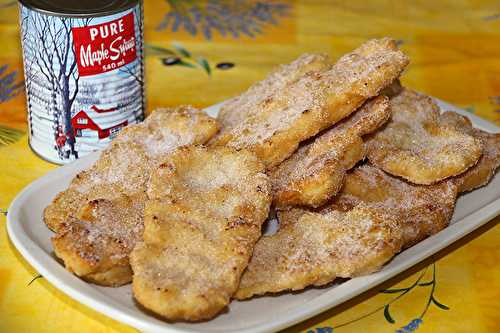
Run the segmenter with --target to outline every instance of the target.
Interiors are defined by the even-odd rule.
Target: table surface
[[[164,65],[160,54],[149,52],[146,58],[148,112],[156,107],[188,104],[203,107],[219,102],[239,93],[256,81],[263,78],[276,65],[289,62],[304,52],[325,52],[336,58],[370,38],[384,36],[394,37],[411,59],[411,64],[402,78],[404,84],[457,105],[500,126],[500,3],[496,1],[446,1],[424,0],[412,2],[380,1],[251,1],[207,1],[145,0],[145,37],[148,48],[161,47],[179,53],[183,61],[191,61],[174,48],[179,44],[191,54],[191,59],[205,58],[211,71],[199,65],[193,67]],[[500,230],[498,217],[482,228],[429,259],[383,285],[321,315],[291,328],[286,332],[393,332],[404,328],[421,332],[500,332]],[[8,240],[3,226],[0,233],[0,332],[131,332],[135,331],[74,301],[60,292],[37,274],[23,259]],[[28,149],[26,133],[26,113],[19,34],[17,4],[10,0],[0,0],[0,171],[0,209],[4,212],[15,195],[30,182],[57,167],[38,158]],[[214,19],[222,20],[221,31],[207,29],[196,23],[193,14],[197,10],[208,17],[207,2],[226,13]],[[380,293],[381,288],[409,288],[423,272],[423,281],[435,281],[432,285],[414,287],[402,297],[395,300],[398,294]],[[420,315],[428,302],[432,286],[437,303],[432,303],[419,325],[412,321]],[[0,223],[5,224],[5,214],[1,214]],[[12,140],[10,144],[3,144],[2,140]]]

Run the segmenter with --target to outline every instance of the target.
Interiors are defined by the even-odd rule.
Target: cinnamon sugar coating
[[[392,39],[385,38],[368,41],[352,52],[343,56],[333,65],[325,70],[322,66],[311,66],[308,56],[299,59],[279,71],[263,82],[257,84],[228,104],[219,117],[223,127],[220,133],[213,141],[213,145],[226,145],[238,149],[245,148],[255,152],[268,169],[278,165],[295,151],[301,142],[315,135],[351,114],[369,98],[377,96],[379,92],[399,76],[408,63],[408,58],[400,51]],[[287,76],[286,70],[292,72],[291,77]],[[279,82],[267,84],[273,79]]]
[[[237,152],[227,147],[213,147],[207,148],[191,146],[178,149],[169,156],[152,175],[148,191],[148,199],[146,203],[144,240],[138,244],[131,254],[131,265],[134,273],[133,280],[134,296],[143,306],[168,319],[194,321],[211,318],[225,308],[238,287],[241,275],[247,266],[255,244],[261,234],[261,225],[268,216],[271,199],[268,179],[263,165],[254,154],[244,150]]]
[[[371,165],[366,164],[352,170],[347,176],[343,189],[327,206],[321,208],[324,212],[332,209],[343,210],[349,210],[361,203],[381,211],[383,215],[392,217],[400,221],[403,239],[403,248],[409,247],[447,227],[453,213],[458,192],[458,187],[453,181],[447,180],[431,185],[417,185],[409,183],[399,178],[394,177]]]
[[[500,133],[490,133],[473,127],[469,119],[454,112],[444,112],[441,118],[441,122],[446,125],[454,128],[464,133],[472,136],[481,141],[483,149],[483,153],[477,164],[472,167],[462,174],[453,178],[459,187],[459,192],[465,192],[470,191],[487,184],[495,174],[500,166]]]
[[[140,235],[140,228],[134,224],[139,220],[142,225],[142,208],[145,200],[146,182],[162,158],[173,150],[181,146],[193,144],[201,144],[209,140],[218,130],[217,122],[201,111],[188,106],[175,109],[160,109],[152,113],[143,123],[127,127],[119,133],[108,148],[104,150],[96,163],[87,170],[78,173],[66,190],[58,194],[51,204],[44,210],[44,220],[48,227],[56,232],[53,242],[56,255],[64,261],[66,268],[83,278],[98,284],[115,286],[131,282],[132,274],[127,257],[134,246],[122,246],[125,239],[121,237],[116,237],[115,232],[131,233],[126,238],[127,242],[135,243]],[[97,203],[96,212],[109,212],[96,215],[80,215],[82,210],[93,202]],[[122,210],[128,211],[118,220],[113,219]],[[139,210],[132,212],[124,209],[127,204]],[[95,236],[90,239],[85,236],[90,233]],[[134,225],[133,229],[129,230],[130,225]],[[119,240],[122,245],[116,245]],[[98,232],[102,234],[97,237]]]
[[[378,129],[389,119],[391,113],[387,97],[379,96],[367,102],[358,110],[349,117],[331,128],[323,132],[310,141],[304,144],[286,160],[269,172],[270,177],[273,187],[275,205],[279,207],[302,205],[317,207],[323,204],[338,192],[343,183],[345,173],[365,157],[365,146],[361,137]]]
[[[436,185],[424,186],[410,184],[369,165],[364,165],[354,169],[347,174],[344,185],[340,193],[328,204],[318,209],[294,208],[278,212],[280,227],[276,234],[262,237],[258,242],[249,265],[242,278],[236,298],[243,299],[258,295],[286,290],[299,290],[311,285],[322,285],[332,281],[338,277],[348,278],[376,271],[402,249],[410,246],[441,230],[447,226],[452,215],[457,195],[457,187],[453,181],[446,181]]]
[[[389,173],[403,178],[416,184],[431,184],[462,173],[476,164],[482,153],[482,145],[480,140],[472,136],[457,130],[441,122],[440,109],[431,98],[408,89],[404,89],[389,101],[392,112],[392,118],[384,129],[376,133],[368,142],[368,158],[371,163]]]
[[[259,295],[287,290],[300,290],[310,285],[319,286],[329,283],[338,277],[347,278],[370,273],[376,271],[399,251],[402,245],[401,230],[396,220],[390,220],[375,210],[361,205],[347,212],[331,211],[326,213],[304,212],[295,216],[280,216],[280,229],[276,234],[262,237],[256,245],[251,261],[242,278],[235,298],[244,299]]]

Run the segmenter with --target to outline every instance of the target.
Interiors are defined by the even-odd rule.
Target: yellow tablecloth
[[[336,58],[371,37],[390,36],[397,39],[412,61],[402,80],[404,84],[455,104],[500,125],[500,3],[496,1],[370,1],[238,1],[150,1],[145,3],[145,30],[149,53],[146,59],[148,111],[156,107],[188,103],[203,107],[229,98],[265,76],[275,65],[288,62],[304,52],[325,52]],[[291,328],[286,332],[392,332],[404,327],[422,332],[500,332],[500,230],[498,217],[477,232],[386,284],[313,319]],[[79,304],[63,294],[42,278],[29,282],[38,274],[21,257],[10,243],[3,225],[0,229],[0,332],[130,332],[134,330]],[[19,39],[17,6],[10,0],[0,0],[0,134],[0,139],[13,142],[0,145],[0,208],[4,211],[17,193],[30,182],[57,167],[36,157],[27,146],[25,96],[18,84],[22,81],[22,64]],[[442,306],[431,303],[421,323],[412,320],[419,317],[428,302],[433,285],[417,286],[395,302],[388,303],[401,293],[378,293],[380,289],[410,287],[426,267],[426,272],[421,282],[431,281],[435,271],[434,297]],[[204,28],[196,20],[194,6],[203,15],[210,15],[206,5],[226,9],[224,16],[218,18],[223,24],[218,26],[220,30]],[[166,66],[163,52],[153,51],[159,47],[175,50],[183,62],[193,61],[195,68],[178,65]],[[178,41],[192,56],[188,59],[171,44]],[[205,58],[210,69],[210,76],[206,67],[195,62],[198,58]],[[176,24],[176,17],[188,17],[190,23]],[[390,304],[388,314],[384,315],[384,304]],[[0,224],[5,225],[5,216],[1,213]]]

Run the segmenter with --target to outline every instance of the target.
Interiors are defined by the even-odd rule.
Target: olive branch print
[[[209,77],[212,73],[213,68],[205,57],[194,57],[191,53],[178,42],[171,43],[172,48],[166,48],[159,46],[145,43],[146,55],[159,56],[164,66],[179,66],[191,68],[201,68]],[[234,64],[230,62],[223,62],[215,65],[215,68],[221,70],[227,70],[233,68]]]
[[[0,147],[14,143],[20,139],[24,134],[24,132],[20,130],[1,125],[0,126]]]
[[[395,324],[396,322],[390,312],[390,308],[393,303],[400,299],[414,289],[418,287],[430,287],[429,295],[423,310],[419,316],[413,319],[407,324],[395,330],[396,333],[405,333],[414,332],[423,322],[423,318],[432,304],[443,310],[449,310],[449,307],[440,302],[436,299],[435,292],[437,282],[436,277],[436,267],[434,262],[432,265],[432,279],[424,282],[422,281],[428,269],[428,267],[421,271],[416,280],[410,286],[403,288],[381,290],[381,293],[392,294],[399,294],[383,305],[374,309],[371,311],[356,318],[334,326],[322,327],[317,327],[312,330],[307,331],[307,333],[330,333],[340,328],[361,320],[378,312],[383,310],[384,319],[391,324]]]
[[[27,284],[26,286],[28,287],[32,285],[32,283],[39,279],[44,278],[42,275],[37,273],[37,275],[32,278]],[[5,209],[0,208],[0,214],[5,216],[6,217],[8,213],[9,212]]]
[[[38,274],[28,282],[27,286],[30,286],[32,283],[41,278],[42,278],[44,277],[40,274]]]
[[[157,27],[157,30],[161,30],[170,29],[173,33],[182,29],[194,36],[201,32],[206,39],[210,40],[215,32],[224,37],[229,36],[237,38],[243,35],[253,38],[257,35],[263,34],[266,27],[272,25],[278,25],[279,19],[288,16],[290,9],[290,5],[286,3],[273,1],[261,1],[239,0],[234,1],[226,0],[210,0],[206,1],[180,0],[166,0],[169,5],[170,10]]]

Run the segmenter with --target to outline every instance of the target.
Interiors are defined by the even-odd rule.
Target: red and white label
[[[137,59],[134,15],[132,12],[120,18],[103,24],[91,26],[72,28],[73,39],[79,72],[80,76],[89,76],[103,73],[117,69],[132,62]]]

